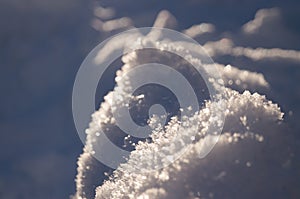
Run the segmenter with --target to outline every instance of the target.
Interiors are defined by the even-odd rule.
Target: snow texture
[[[207,101],[200,111],[190,118],[184,120],[185,124],[179,136],[174,134],[172,129],[177,128],[178,120],[174,116],[164,129],[158,127],[151,136],[152,142],[136,141],[125,135],[116,125],[112,112],[112,108],[117,108],[123,104],[116,104],[112,106],[109,102],[114,92],[118,92],[124,98],[131,96],[125,91],[118,89],[130,85],[130,79],[125,82],[118,81],[118,76],[136,66],[153,60],[153,51],[139,51],[126,55],[122,59],[124,66],[117,73],[115,90],[107,95],[99,110],[93,114],[89,129],[86,130],[87,140],[83,152],[79,158],[76,181],[77,191],[73,198],[78,199],[88,198],[105,199],[118,199],[122,198],[143,199],[158,198],[162,199],[239,198],[290,198],[298,194],[293,183],[289,178],[292,174],[291,169],[291,163],[294,155],[292,149],[286,146],[289,137],[283,134],[280,122],[284,117],[278,105],[270,101],[263,95],[249,92],[253,90],[268,89],[269,85],[262,74],[239,69],[234,66],[219,63],[215,63],[222,76],[226,88],[222,97],[215,101]],[[216,57],[221,55],[244,56],[254,60],[269,59],[286,59],[300,62],[300,52],[293,50],[235,47],[231,40],[226,38],[216,42],[208,42],[203,46],[211,56]],[[94,143],[97,143],[99,129],[105,129],[105,133],[117,144],[127,142],[123,148],[131,149],[132,145],[135,147],[126,163],[122,164],[114,171],[96,160],[92,155],[97,152],[94,148]],[[204,158],[199,158],[205,138],[211,136],[211,139],[217,139],[213,136],[206,134],[210,116],[215,111],[222,111],[226,114],[226,118],[222,134],[213,150]],[[160,150],[165,146],[173,142],[175,135],[178,141],[173,148],[175,152],[182,146],[188,145],[189,149],[177,160],[165,168],[150,172],[136,169],[137,165],[146,167],[157,163],[161,159],[149,157],[161,157],[172,156],[173,151]],[[243,26],[244,33],[251,34],[258,31],[265,21],[265,15],[277,15],[277,9],[269,11],[259,11],[255,19]],[[192,37],[197,37],[215,30],[213,24],[201,24],[182,31]],[[173,27],[176,23],[175,17],[166,11],[161,11],[153,26],[164,27]],[[98,28],[104,31],[119,27],[117,20],[109,25],[102,24]],[[103,15],[98,17],[109,18],[113,10],[106,10]],[[159,54],[155,54],[155,59],[159,60],[166,56],[162,50]],[[195,129],[199,129],[197,136],[191,138],[190,133]],[[175,62],[175,68],[185,66],[182,61]],[[155,117],[148,122],[155,124]],[[187,141],[188,138],[194,139],[192,143]],[[112,47],[119,44],[111,43]]]

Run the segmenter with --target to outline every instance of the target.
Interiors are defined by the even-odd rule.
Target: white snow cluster
[[[151,136],[152,142],[138,142],[126,163],[122,164],[113,172],[106,166],[96,160],[93,156],[98,151],[93,147],[99,137],[99,129],[104,129],[111,139],[117,142],[122,142],[129,138],[122,137],[121,129],[116,128],[115,119],[112,114],[112,108],[118,108],[121,104],[110,105],[112,94],[116,91],[125,98],[131,96],[118,88],[124,88],[130,85],[130,80],[123,82],[118,81],[118,77],[131,68],[144,63],[153,58],[150,52],[136,52],[123,57],[124,66],[117,73],[115,90],[107,95],[99,110],[93,114],[89,129],[86,130],[87,138],[83,153],[78,160],[78,174],[76,180],[77,192],[73,199],[93,198],[100,199],[118,199],[122,198],[143,199],[157,198],[162,199],[169,199],[240,198],[288,198],[289,187],[285,187],[289,174],[290,163],[293,153],[285,145],[288,138],[282,134],[279,120],[283,120],[283,114],[277,104],[267,100],[265,96],[257,93],[252,94],[244,89],[267,88],[269,85],[262,74],[239,69],[230,65],[216,64],[226,87],[221,98],[215,101],[207,101],[204,107],[192,117],[180,122],[185,123],[180,131],[180,135],[173,132],[179,126],[176,117],[172,118],[166,127],[154,130]],[[253,49],[236,47],[226,38],[217,43],[209,42],[204,46],[210,55],[229,54],[236,56],[243,55],[255,60],[266,58],[287,58],[299,60],[299,52],[276,49]],[[208,135],[213,139],[218,139],[206,133],[211,114],[215,111],[225,112],[226,118],[221,136],[212,151],[204,158],[198,158],[204,146],[204,140]],[[188,150],[184,151],[178,159],[168,166],[154,171],[139,169],[160,163],[162,157],[172,158],[173,153],[183,146],[188,146]],[[214,31],[214,26],[210,24],[201,24],[184,31],[191,36],[195,36]],[[175,23],[175,18],[166,11],[162,11],[154,25],[160,27],[170,26]],[[198,134],[193,137],[190,133],[198,128]],[[166,150],[162,149],[171,143],[174,144]],[[155,118],[151,118],[150,123],[155,123]],[[119,45],[112,42],[112,46]],[[155,58],[160,59],[159,55]]]
[[[240,188],[233,186],[242,186],[238,183],[244,183],[246,187],[242,187],[245,191],[240,193],[236,190],[237,198],[251,198],[258,193],[253,194],[247,193],[248,190],[257,191],[268,194],[269,190],[263,190],[261,186],[268,187],[263,184],[257,185],[256,179],[263,180],[271,179],[276,173],[272,170],[266,172],[264,156],[269,152],[268,142],[278,136],[276,132],[268,132],[266,126],[278,120],[282,119],[282,114],[277,105],[267,101],[264,96],[257,94],[252,95],[247,91],[241,94],[231,90],[227,90],[228,98],[222,100],[226,105],[226,110],[227,118],[224,128],[224,132],[219,139],[218,143],[210,154],[201,160],[198,156],[203,146],[203,137],[198,137],[188,150],[175,162],[169,166],[157,171],[150,172],[144,171],[133,171],[137,164],[142,164],[146,169],[148,164],[155,164],[156,160],[152,158],[152,152],[160,153],[163,156],[167,155],[160,149],[172,141],[172,135],[157,138],[153,139],[153,143],[140,143],[132,153],[128,162],[120,166],[114,173],[110,180],[106,181],[103,185],[97,188],[97,199],[111,198],[115,199],[122,198],[197,198],[210,198],[214,195],[218,198],[223,198],[222,195],[229,199],[234,190],[226,190],[227,187],[240,190]],[[199,127],[200,131],[204,129],[210,113],[210,109],[215,108],[215,104],[208,103],[196,118],[190,119],[185,130],[180,132],[184,135],[188,134],[191,129]],[[172,133],[172,128],[176,127],[177,123],[171,123],[167,129]],[[280,168],[284,162],[273,162]],[[283,145],[277,139],[278,148]],[[261,171],[265,176],[261,179]],[[268,157],[274,161],[273,157]],[[248,178],[253,178],[244,182]],[[184,139],[179,140],[184,142]]]

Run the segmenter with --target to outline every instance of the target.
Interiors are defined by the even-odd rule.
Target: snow
[[[282,59],[292,61],[299,62],[300,60],[300,51],[293,50],[289,50],[277,48],[265,49],[267,48],[255,48],[255,49],[247,47],[235,46],[232,40],[227,38],[222,39],[218,41],[208,42],[204,45],[204,49],[205,48],[209,54],[209,55],[214,57],[216,56],[227,55],[231,55],[236,57],[243,56],[244,56],[255,61],[264,60],[278,60]]]
[[[194,25],[187,29],[182,31],[185,34],[193,38],[194,38],[201,35],[206,33],[210,33],[214,32],[215,28],[213,24],[207,23],[202,23],[198,25]]]
[[[263,74],[240,69],[237,67],[220,63],[214,64],[222,76],[225,87],[223,94],[214,100],[208,100],[199,112],[194,113],[191,117],[180,120],[176,117],[172,117],[169,123],[163,128],[161,124],[157,124],[157,116],[152,117],[148,122],[154,129],[151,134],[152,142],[142,141],[135,143],[130,136],[123,136],[120,129],[116,127],[116,119],[113,115],[113,111],[123,105],[122,103],[131,97],[125,89],[134,80],[121,78],[124,73],[134,67],[147,62],[152,56],[151,52],[133,52],[122,57],[124,64],[121,70],[117,72],[115,89],[107,95],[99,110],[93,114],[89,129],[87,129],[87,139],[84,151],[78,161],[78,174],[76,178],[77,192],[74,199],[93,198],[96,189],[96,199],[105,199],[136,198],[140,199],[155,198],[166,199],[189,198],[197,199],[208,198],[258,198],[288,198],[289,189],[293,189],[292,182],[287,179],[292,175],[289,162],[292,162],[293,152],[286,145],[290,139],[282,134],[280,121],[283,120],[283,114],[278,105],[267,99],[264,95],[247,91],[259,88],[269,89],[269,85]],[[233,41],[227,38],[219,41],[208,42],[203,46],[211,56],[216,57],[221,55],[244,56],[254,60],[269,59],[285,59],[299,61],[299,52],[291,50],[235,47]],[[105,129],[110,138],[116,142],[124,141],[126,147],[135,146],[135,150],[130,153],[123,152],[127,159],[113,171],[108,167],[96,160],[97,155],[102,150],[96,146],[100,138],[99,129]],[[200,24],[183,31],[190,36],[194,37],[214,31],[214,26],[209,24]],[[175,18],[168,11],[162,11],[154,24],[158,27],[173,26]],[[256,19],[245,26],[245,31],[252,32],[262,23]],[[208,129],[223,126],[221,137],[206,133]],[[162,52],[155,58],[162,59],[165,55],[163,49],[174,48],[170,46],[164,46],[160,43],[153,43],[153,45],[161,46]],[[218,85],[214,71],[209,69],[208,65],[204,65],[212,78],[212,82]],[[111,50],[125,44],[115,41],[106,47]],[[212,151],[207,154],[206,146],[218,140]],[[116,91],[121,98],[116,104],[112,104],[112,99]],[[224,125],[221,116],[215,113],[223,113],[226,117]],[[136,100],[144,99],[145,95],[137,95]],[[100,52],[96,61],[102,60]],[[148,37],[158,37],[150,33]],[[193,57],[185,57],[193,62]],[[107,55],[111,51],[104,51]],[[292,186],[283,188],[287,184]],[[193,135],[196,128],[197,134]]]
[[[257,12],[254,19],[243,25],[242,30],[247,34],[251,34],[259,32],[260,29],[265,28],[263,27],[267,24],[263,24],[273,20],[276,19],[278,20],[280,17],[280,12],[278,8],[272,8],[270,9],[262,9]]]
[[[247,92],[240,94],[234,91],[227,89],[228,99],[223,99],[226,104],[227,117],[223,133],[219,139],[218,143],[210,154],[206,157],[202,159],[198,157],[203,147],[204,136],[197,136],[196,142],[191,144],[184,139],[193,128],[200,125],[200,131],[206,127],[206,123],[197,121],[208,121],[210,111],[204,110],[214,108],[215,104],[207,104],[206,108],[196,116],[196,120],[190,119],[187,123],[186,128],[181,133],[182,139],[179,141],[191,145],[187,151],[175,162],[169,166],[157,171],[147,172],[147,170],[135,170],[136,167],[140,168],[147,168],[148,165],[157,164],[156,160],[161,160],[155,156],[165,157],[168,153],[172,154],[172,151],[166,151],[162,150],[164,146],[174,142],[173,137],[172,128],[176,126],[176,122],[169,124],[164,139],[160,136],[153,139],[153,143],[139,143],[135,151],[132,152],[128,162],[120,166],[114,173],[110,181],[106,181],[103,185],[97,188],[96,199],[105,198],[135,198],[143,196],[151,198],[153,193],[148,191],[159,187],[163,193],[156,198],[182,198],[182,194],[186,192],[193,192],[193,186],[199,187],[198,192],[204,196],[215,191],[217,195],[220,188],[218,184],[221,180],[226,182],[226,175],[234,176],[234,171],[240,169],[242,174],[241,178],[250,174],[243,170],[253,164],[257,166],[256,171],[252,171],[254,176],[255,172],[259,172],[265,162],[259,162],[255,159],[263,159],[265,154],[253,154],[253,150],[258,151],[268,148],[268,143],[264,142],[264,136],[268,137],[270,136],[277,137],[278,132],[273,134],[263,133],[268,123],[281,120],[283,115],[278,106],[267,101],[265,97]],[[206,190],[205,181],[211,186],[210,190]],[[247,123],[240,120],[241,117],[248,118]],[[236,160],[242,163],[234,167]],[[240,197],[244,197],[245,193],[241,193]],[[199,177],[198,180],[190,176]],[[141,167],[137,165],[142,163]],[[282,145],[277,146],[282,148]],[[251,133],[253,131],[258,133]]]

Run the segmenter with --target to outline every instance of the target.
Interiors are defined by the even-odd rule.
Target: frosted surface
[[[286,145],[289,138],[282,134],[280,122],[284,115],[277,104],[267,99],[264,95],[251,91],[268,89],[269,85],[263,74],[239,69],[235,66],[219,63],[215,63],[222,77],[226,88],[222,96],[216,101],[207,101],[202,109],[191,117],[184,120],[184,127],[177,136],[172,129],[177,128],[178,120],[174,116],[164,130],[158,128],[151,134],[152,142],[142,142],[134,143],[129,136],[125,137],[120,136],[120,129],[116,128],[112,111],[122,104],[110,104],[114,92],[118,92],[124,99],[131,97],[121,88],[130,85],[130,81],[121,81],[119,77],[131,68],[144,63],[151,58],[151,54],[146,52],[126,54],[122,59],[124,65],[116,75],[116,88],[106,96],[99,110],[93,114],[89,129],[86,130],[87,140],[84,150],[78,161],[77,192],[74,198],[80,199],[94,197],[94,190],[96,190],[95,198],[102,199],[137,198],[141,199],[154,198],[174,199],[188,198],[192,199],[213,198],[254,198],[258,195],[262,198],[287,198],[286,191],[281,189],[285,181],[291,174],[289,170],[293,153]],[[290,50],[240,47],[236,47],[230,39],[222,39],[218,41],[206,42],[204,47],[213,58],[224,55],[243,56],[253,60],[274,59],[285,59],[299,62],[299,52]],[[106,128],[108,134],[112,134],[112,139],[126,143],[126,146],[131,144],[136,148],[131,153],[126,163],[122,164],[114,171],[97,161],[92,155],[98,152],[93,148],[99,136],[99,128]],[[198,158],[204,146],[204,139],[217,139],[216,137],[206,134],[211,113],[221,111],[227,114],[222,134],[215,148],[204,158]],[[167,167],[152,172],[135,169],[138,164],[140,168],[158,163],[162,157],[173,158],[173,152],[184,145],[189,145],[189,150],[185,151],[180,158]],[[183,31],[192,37],[199,36],[213,32],[215,28],[212,24],[199,24]],[[168,11],[162,11],[154,24],[160,27],[171,26],[175,24],[175,19]],[[244,31],[250,34],[260,27],[259,21],[262,16],[258,13],[255,19],[244,26]],[[190,133],[195,129],[199,129],[198,134],[193,137]],[[149,121],[150,125],[157,125],[154,117]],[[171,143],[175,145],[165,150],[161,149]],[[209,71],[208,65],[208,72],[214,78],[214,71]],[[215,118],[214,124],[218,125],[219,119]],[[103,173],[108,176],[104,182]],[[138,100],[145,96],[138,96]],[[175,136],[177,141],[173,143]],[[157,56],[158,61],[161,56]]]

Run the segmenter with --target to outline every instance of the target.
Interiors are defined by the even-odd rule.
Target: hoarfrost
[[[227,55],[236,56],[234,57],[244,56],[254,61],[265,60],[275,60],[282,59],[286,60],[299,62],[300,60],[300,51],[292,50],[288,50],[277,48],[265,49],[267,48],[254,48],[256,49],[251,48],[238,46],[236,47],[231,39],[225,38],[222,39],[218,41],[208,42],[204,45],[205,50],[206,49],[210,56],[217,57],[215,56]]]
[[[245,24],[242,28],[243,31],[247,34],[251,34],[259,32],[260,29],[264,28],[264,23],[266,23],[271,20],[278,20],[279,17],[280,19],[280,12],[278,8],[273,8],[269,9],[262,9],[257,12],[254,19]]]
[[[183,33],[193,38],[194,38],[201,35],[206,33],[210,33],[214,32],[215,28],[213,24],[206,23],[202,23],[198,25],[193,25],[193,26],[185,30],[183,30]]]
[[[218,143],[210,154],[203,159],[198,158],[203,146],[203,142],[205,135],[199,134],[188,150],[180,158],[171,165],[158,171],[149,172],[145,171],[140,171],[132,172],[137,164],[152,164],[156,159],[149,158],[152,152],[163,156],[167,155],[160,149],[166,144],[172,142],[172,134],[164,140],[159,137],[153,139],[153,143],[140,143],[132,153],[128,162],[122,165],[115,171],[111,180],[106,182],[101,186],[97,188],[96,199],[107,198],[136,198],[141,195],[149,197],[153,195],[147,195],[147,190],[158,187],[166,193],[153,198],[184,198],[188,192],[193,192],[196,187],[204,197],[211,193],[218,195],[221,188],[219,182],[226,183],[226,175],[231,178],[235,176],[235,171],[239,171],[244,176],[240,176],[234,180],[238,180],[250,174],[245,169],[245,164],[248,168],[251,161],[260,166],[253,171],[253,175],[260,170],[264,163],[255,159],[263,159],[264,153],[259,155],[258,151],[268,149],[268,144],[261,142],[264,136],[274,139],[277,135],[273,131],[273,135],[267,132],[266,124],[281,120],[283,115],[278,106],[267,101],[265,97],[257,94],[250,94],[248,91],[241,94],[227,88],[226,92],[227,98],[221,99],[226,105],[227,118],[224,127],[224,132],[219,139]],[[208,110],[215,108],[215,103],[207,103],[206,107],[196,116],[197,120],[191,119],[187,122],[187,128],[181,132],[182,139],[179,141],[185,142],[184,136],[188,136],[189,130],[200,126],[199,131],[205,129],[205,122],[196,122],[199,121],[207,121],[210,115]],[[242,117],[248,118],[247,122],[250,126],[250,129],[243,128],[246,124],[239,119]],[[244,162],[244,165],[234,166],[236,157],[240,162]],[[170,123],[167,129],[171,129],[177,123]],[[255,186],[255,182],[252,182],[251,186]],[[218,175],[219,170],[222,175]],[[244,197],[244,193],[239,197]],[[258,133],[252,133],[248,130],[255,132]],[[172,150],[168,153],[172,154]],[[264,132],[263,134],[258,132]]]
[[[283,119],[283,114],[277,104],[272,103],[263,95],[252,93],[244,89],[254,89],[258,87],[267,88],[269,85],[262,74],[239,69],[233,66],[216,63],[216,66],[221,74],[226,88],[222,97],[215,101],[207,101],[201,110],[185,120],[179,121],[183,124],[179,135],[174,133],[179,123],[176,117],[171,118],[170,122],[164,127],[157,125],[155,116],[148,121],[150,126],[156,127],[151,136],[151,141],[138,142],[126,162],[122,164],[114,171],[96,160],[92,155],[97,152],[93,148],[99,136],[99,129],[105,129],[106,135],[111,135],[111,139],[117,142],[121,140],[125,147],[130,147],[134,142],[130,136],[124,136],[116,126],[112,111],[122,104],[126,98],[132,97],[125,90],[119,89],[130,85],[130,80],[123,81],[119,78],[123,73],[140,64],[146,63],[154,57],[159,60],[165,55],[163,51],[155,56],[149,52],[141,52],[137,51],[126,55],[122,59],[124,66],[117,73],[115,90],[107,95],[99,110],[93,114],[89,129],[87,129],[87,139],[83,154],[78,159],[78,174],[76,178],[77,192],[73,199],[93,198],[96,187],[96,199],[145,198],[162,198],[166,199],[189,198],[253,198],[258,194],[266,198],[276,195],[277,198],[285,198],[285,192],[280,189],[283,185],[281,180],[275,180],[279,177],[276,173],[282,171],[284,163],[289,160],[291,152],[284,146],[286,139],[280,132],[280,126],[278,122]],[[228,39],[223,39],[217,42],[207,42],[204,47],[210,55],[215,56],[227,54],[235,56],[245,56],[254,60],[280,58],[285,58],[299,61],[299,51],[276,49],[253,49],[241,47],[235,47],[232,41]],[[206,132],[211,114],[215,111],[222,111],[227,115],[222,134],[213,150],[203,160],[198,156],[204,148],[204,138],[217,139],[212,135],[207,135]],[[141,168],[148,165],[155,165],[165,157],[169,160],[173,160],[175,151],[184,145],[188,145],[189,149],[182,153],[181,157],[167,167],[153,171],[135,170],[137,165]],[[192,37],[211,32],[215,29],[212,24],[201,24],[183,31]],[[155,25],[159,27],[174,26],[176,20],[168,11],[164,11],[158,15]],[[116,46],[121,47],[125,41],[114,41],[106,46],[111,51]],[[119,92],[121,99],[117,103],[112,105],[111,100],[114,92]],[[259,22],[254,21],[245,26],[245,31],[254,31],[253,25]],[[137,95],[134,100],[143,100],[145,95]],[[190,133],[199,128],[198,134],[194,137]],[[272,162],[273,167],[269,170],[267,161]],[[282,172],[283,178],[291,174]],[[213,71],[207,70],[209,74],[214,77]],[[128,37],[126,42],[130,42],[133,37]],[[109,55],[109,51],[103,51],[105,55]],[[168,146],[168,150],[163,150],[163,146]],[[214,122],[218,125],[218,117]],[[177,142],[173,143],[175,135]],[[232,89],[245,92],[240,93]],[[102,52],[98,56],[104,56]],[[158,35],[147,35],[154,37]],[[268,156],[268,160],[264,159]]]

